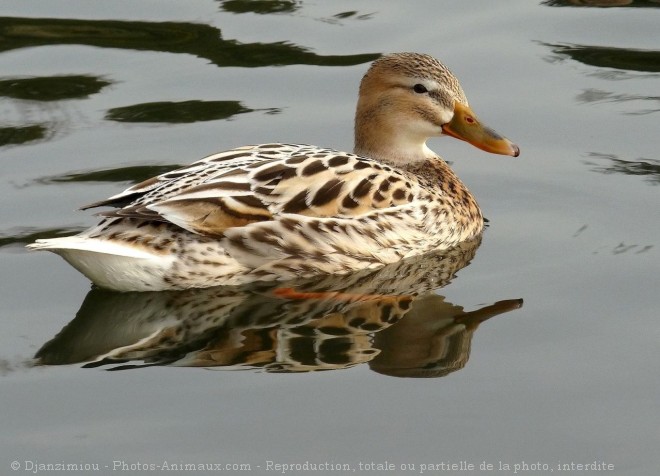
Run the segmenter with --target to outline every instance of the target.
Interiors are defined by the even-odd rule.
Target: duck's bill
[[[457,103],[454,108],[454,116],[450,122],[442,126],[443,133],[461,140],[463,140],[487,152],[517,157],[520,152],[519,147],[515,144],[488,127],[479,122],[476,116],[468,106]]]

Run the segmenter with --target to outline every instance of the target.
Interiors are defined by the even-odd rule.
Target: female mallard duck
[[[122,291],[150,291],[240,284],[248,281],[282,279],[326,273],[336,274],[376,267],[433,250],[453,247],[482,233],[484,219],[474,198],[445,162],[425,145],[431,136],[449,135],[461,139],[491,153],[519,156],[519,147],[478,122],[457,79],[442,63],[427,55],[412,53],[387,54],[374,62],[361,81],[355,121],[355,154],[306,145],[268,144],[242,147],[212,155],[190,165],[143,181],[108,199],[83,207],[112,206],[117,208],[100,214],[104,218],[98,225],[78,235],[37,241],[28,248],[54,251],[99,286]]]

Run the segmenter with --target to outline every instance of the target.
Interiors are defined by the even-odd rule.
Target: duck
[[[416,53],[392,53],[381,56],[372,63],[360,82],[354,126],[354,149],[352,153],[305,144],[272,143],[244,146],[211,155],[191,164],[148,179],[106,199],[80,208],[113,207],[97,214],[102,218],[96,226],[73,236],[36,240],[28,249],[54,251],[97,286],[115,291],[158,291],[246,284],[257,281],[287,280],[326,274],[338,275],[373,269],[436,250],[449,249],[481,235],[485,218],[472,194],[446,162],[426,145],[431,137],[448,136],[462,140],[486,152],[517,157],[520,147],[482,123],[472,111],[457,77],[443,64],[431,55]]]

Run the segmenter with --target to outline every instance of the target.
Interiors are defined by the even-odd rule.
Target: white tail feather
[[[172,263],[173,258],[122,245],[118,243],[79,236],[66,237],[40,240],[26,247],[31,250],[45,250],[53,252],[61,256],[75,268],[99,286],[120,291],[146,291],[155,290],[163,287],[163,278]]]
[[[133,258],[143,259],[154,258],[154,255],[146,251],[123,245],[113,241],[95,239],[82,236],[70,236],[50,239],[40,239],[33,243],[26,246],[29,250],[48,250],[58,253],[58,250],[77,250]]]

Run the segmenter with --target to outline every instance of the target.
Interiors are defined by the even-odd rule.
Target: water
[[[15,460],[21,474],[41,463],[96,464],[100,475],[141,470],[138,466],[188,463],[247,464],[251,474],[281,474],[284,463],[348,464],[357,473],[412,474],[433,463],[426,474],[452,473],[440,464],[464,464],[462,474],[533,472],[540,474],[597,462],[605,474],[648,475],[660,466],[657,406],[659,386],[658,259],[660,161],[657,136],[660,66],[657,1],[629,1],[605,8],[586,1],[502,2],[351,2],[139,1],[93,2],[3,1],[0,29],[0,160],[4,168],[0,184],[1,367],[0,466],[6,474]],[[386,51],[425,51],[443,60],[461,80],[472,106],[484,121],[521,145],[520,158],[492,156],[448,138],[429,144],[447,158],[478,199],[490,223],[481,243],[448,268],[442,257],[416,266],[406,282],[392,282],[395,273],[360,278],[364,292],[389,286],[392,307],[357,325],[345,316],[371,306],[370,302],[318,301],[312,310],[294,299],[272,296],[270,289],[248,288],[227,295],[117,295],[90,289],[88,281],[53,254],[24,252],[23,245],[39,237],[70,234],[96,222],[90,213],[75,211],[79,206],[112,195],[134,182],[231,146],[285,140],[350,150],[357,85],[371,58]],[[186,335],[186,304],[223,302],[206,310],[218,325],[189,323]],[[399,311],[411,289],[419,293],[408,314]],[[341,293],[352,283],[329,281],[320,288]],[[346,474],[329,466],[314,473]],[[49,366],[31,366],[35,353]],[[303,467],[287,474],[312,474]],[[319,322],[312,316],[336,313]]]

